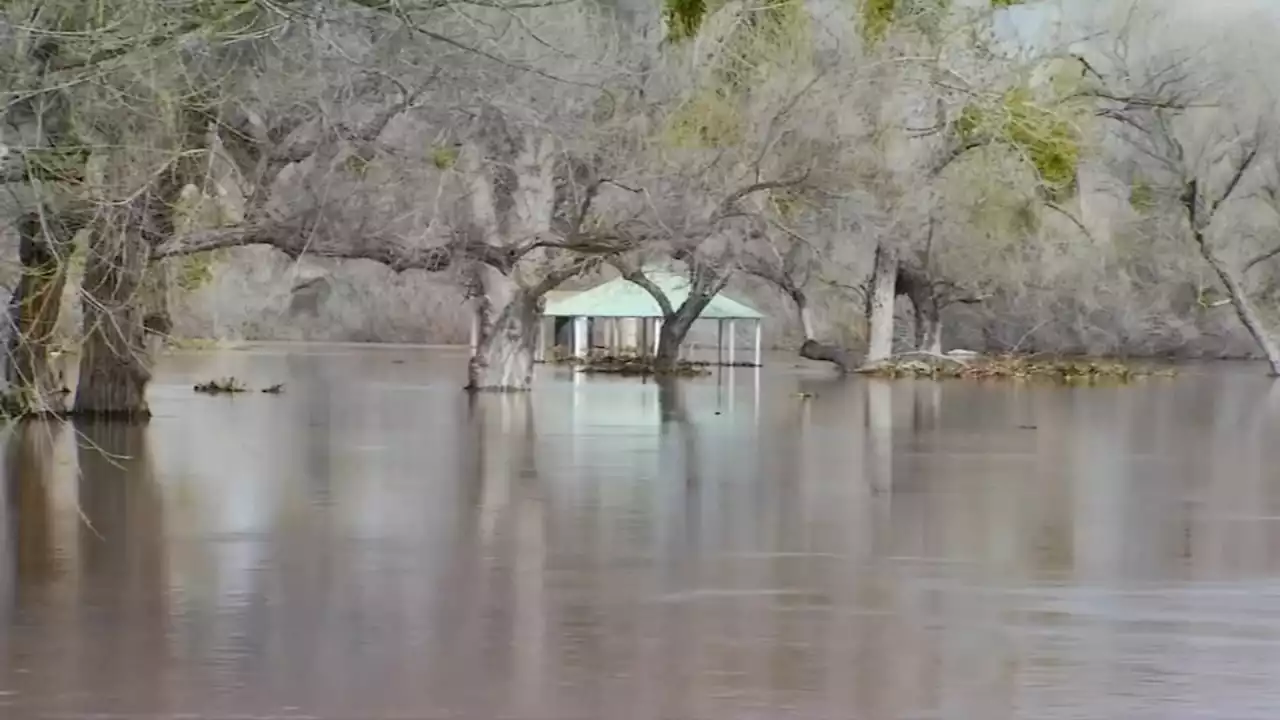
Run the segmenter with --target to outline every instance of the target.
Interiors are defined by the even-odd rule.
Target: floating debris
[[[589,373],[614,374],[625,376],[651,376],[658,375],[684,377],[694,377],[711,374],[707,364],[680,360],[673,368],[662,370],[656,368],[654,358],[639,356],[618,356],[600,355],[578,360],[574,363],[582,372]]]
[[[267,394],[279,394],[283,393],[284,387],[284,383],[272,385],[262,389],[261,392]]]
[[[715,362],[699,360],[679,360],[673,369],[660,372],[655,369],[655,358],[651,355],[643,355],[632,352],[617,354],[597,351],[585,357],[566,355],[558,352],[550,357],[547,362],[554,364],[577,366],[584,372],[622,375],[627,376],[651,376],[656,375],[690,377],[710,375],[712,367],[757,367],[753,362]]]
[[[237,379],[231,377],[195,384],[192,389],[198,393],[215,395],[243,393],[248,391],[247,387]]]
[[[858,372],[871,376],[888,378],[973,379],[1039,379],[1065,383],[1115,382],[1123,383],[1146,377],[1168,377],[1176,374],[1176,369],[1169,367],[1135,365],[1116,360],[1083,358],[1045,358],[1030,356],[1009,355],[969,358],[912,353],[862,368]]]

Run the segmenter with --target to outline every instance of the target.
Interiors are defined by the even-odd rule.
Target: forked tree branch
[[[641,268],[618,256],[613,256],[609,261],[621,274],[623,278],[641,287],[657,302],[665,319],[669,319],[675,316],[675,309],[663,290],[646,275]]]

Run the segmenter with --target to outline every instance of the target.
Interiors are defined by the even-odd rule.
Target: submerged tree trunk
[[[62,374],[54,366],[54,339],[66,280],[74,230],[64,226],[54,214],[31,213],[24,216],[19,223],[21,276],[10,300],[7,328],[5,379],[8,385],[7,410],[19,414],[57,414],[65,411],[66,394]]]
[[[477,307],[475,311],[478,315],[478,330],[475,353],[469,360],[467,390],[472,391],[524,391],[530,389],[533,375],[539,316],[539,298],[526,289],[519,287],[513,279],[492,268],[486,266],[479,268]]]
[[[664,290],[645,275],[641,269],[618,266],[625,278],[644,289],[655,301],[662,310],[663,322],[659,333],[657,350],[654,359],[654,370],[656,374],[664,374],[676,369],[680,356],[680,351],[694,323],[714,298],[727,285],[730,275],[726,273],[719,275],[706,268],[691,269],[689,294],[679,307],[673,307]]]
[[[141,203],[135,201],[91,232],[88,243],[84,281],[84,332],[79,379],[73,410],[78,416],[128,420],[145,420],[151,416],[145,393],[152,374],[144,320],[148,310],[140,295],[146,281],[150,249],[140,229]]]
[[[882,243],[876,248],[871,289],[868,298],[868,346],[864,364],[870,364],[884,361],[892,355],[894,334],[894,311],[898,270],[898,260],[896,250]]]
[[[680,351],[694,323],[710,302],[712,296],[701,296],[693,294],[671,315],[664,319],[659,335],[658,346],[654,361],[654,369],[656,373],[668,373],[675,369],[680,358]]]
[[[898,291],[909,299],[914,310],[916,325],[915,329],[916,351],[938,355],[942,353],[942,338],[941,305],[932,279],[924,268],[904,262],[899,269],[897,280]]]
[[[938,355],[942,354],[942,325],[936,304],[928,306],[925,310],[917,310],[917,349],[922,352]]]
[[[721,292],[727,284],[730,276],[727,272],[720,276],[706,268],[694,270],[689,294],[678,308],[673,308],[661,289],[645,278],[641,284],[655,299],[663,309],[665,317],[659,336],[658,348],[654,364],[654,371],[658,374],[668,373],[675,369],[678,363],[681,349],[694,323],[701,315],[717,294]]]
[[[835,345],[817,341],[807,297],[803,291],[793,288],[789,293],[796,307],[804,336],[804,340],[799,351],[799,355],[806,359],[822,362],[829,362],[835,365],[842,373],[846,373],[852,368],[853,364],[848,351]]]
[[[1257,308],[1249,297],[1240,280],[1232,270],[1216,256],[1203,233],[1196,230],[1194,237],[1202,256],[1214,271],[1225,287],[1238,317],[1260,348],[1269,364],[1272,376],[1280,377],[1280,344],[1267,328]]]

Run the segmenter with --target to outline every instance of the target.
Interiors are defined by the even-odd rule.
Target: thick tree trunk
[[[638,271],[624,273],[624,277],[644,288],[663,310],[665,316],[659,333],[658,346],[654,360],[654,373],[659,374],[668,373],[675,369],[679,360],[681,348],[694,323],[718,293],[724,289],[729,279],[728,273],[718,276],[704,268],[692,274],[690,292],[679,307],[673,308],[664,291]]]
[[[935,304],[926,311],[917,310],[917,350],[934,355],[942,355],[942,323]]]
[[[1237,315],[1247,330],[1260,347],[1270,367],[1271,375],[1280,377],[1280,344],[1267,328],[1260,314],[1234,272],[1215,255],[1207,240],[1201,232],[1196,232],[1195,239],[1202,256],[1214,271],[1225,286]]]
[[[829,362],[836,365],[841,373],[847,373],[853,366],[853,362],[847,350],[831,344],[821,342],[817,340],[810,309],[807,302],[807,296],[801,291],[793,289],[790,293],[796,308],[804,335],[804,341],[799,351],[799,355],[803,358],[821,362]]]
[[[694,323],[710,303],[718,290],[713,291],[695,289],[671,315],[664,319],[659,335],[658,347],[654,362],[654,371],[659,374],[672,372],[676,367],[680,358],[680,351]]]
[[[540,318],[538,298],[521,288],[510,278],[491,268],[485,267],[479,270],[482,275],[480,286],[484,295],[478,299],[479,327],[476,350],[469,363],[467,390],[472,391],[525,391],[531,389],[537,340],[537,326]]]
[[[708,301],[694,301],[691,296],[690,300],[677,309],[673,316],[664,319],[659,335],[658,346],[654,361],[654,369],[656,373],[666,373],[675,369],[680,358],[680,350],[694,322],[704,309]]]
[[[864,364],[869,364],[884,361],[892,355],[894,334],[894,309],[896,294],[896,283],[898,272],[898,258],[895,250],[884,244],[880,244],[876,249],[871,289],[868,300],[868,346]]]
[[[141,296],[143,312],[143,325],[148,334],[148,348],[152,355],[160,351],[170,336],[173,325],[171,311],[172,301],[171,292],[174,269],[171,260],[164,259],[150,263],[144,278]]]
[[[906,295],[912,304],[915,315],[916,350],[924,353],[941,354],[942,348],[942,339],[941,306],[931,277],[921,266],[904,263],[900,266],[897,280],[898,290],[901,294]]]
[[[19,222],[21,277],[10,299],[6,344],[5,377],[8,387],[7,410],[19,414],[58,414],[64,411],[68,392],[64,386],[62,374],[53,364],[54,339],[67,277],[68,263],[74,232],[61,226],[57,217],[49,216],[42,219],[40,214],[30,213]]]
[[[148,309],[138,294],[144,289],[150,249],[140,231],[135,212],[121,213],[113,221],[93,230],[88,243],[84,282],[84,332],[79,379],[73,410],[79,416],[126,420],[146,420],[151,416],[145,393],[152,373],[144,321]]]

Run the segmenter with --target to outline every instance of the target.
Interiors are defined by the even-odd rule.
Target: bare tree
[[[425,6],[341,1],[312,14],[288,6],[270,10],[284,24],[266,28],[286,51],[329,43],[340,60],[376,63],[361,68],[376,81],[370,92],[398,89],[371,117],[343,119],[310,102],[280,108],[233,80],[238,72],[262,80],[278,69],[238,50],[254,43],[253,25],[266,17],[254,7],[233,32],[217,24],[227,19],[181,3],[149,13],[145,3],[114,5],[106,38],[74,33],[80,44],[56,43],[43,61],[65,75],[39,75],[34,96],[76,100],[93,162],[79,156],[72,183],[88,220],[86,341],[76,413],[145,418],[149,363],[146,332],[164,332],[168,326],[154,263],[176,256],[250,244],[268,244],[292,255],[375,260],[397,270],[459,268],[481,298],[482,350],[472,364],[472,388],[525,387],[531,367],[511,343],[511,322],[525,323],[541,294],[581,269],[581,263],[559,261],[564,247],[574,243],[599,185],[565,187],[563,169],[570,168],[569,185],[578,179],[566,152],[577,121],[602,92],[598,78],[563,78],[536,65],[550,55],[563,65],[593,68],[590,57],[568,54],[550,45],[528,18],[500,5],[469,6],[469,12],[493,15],[523,31],[508,60],[465,39],[473,19],[446,19]],[[325,201],[340,170],[374,161],[389,123],[416,108],[442,66],[470,79],[434,94],[435,121],[471,114],[471,133],[453,139],[451,157],[424,157],[469,210],[444,229],[433,219],[428,224],[334,222],[338,203]],[[230,191],[240,196],[234,219],[213,227],[191,227],[177,216],[182,197],[215,198]],[[412,64],[386,67],[379,40],[407,30],[448,49],[446,53],[423,51]],[[240,188],[214,187],[205,170],[218,155],[233,159],[241,179]],[[550,86],[579,88],[558,124],[546,122],[550,98],[534,95]],[[14,178],[31,183],[33,162],[47,143],[28,144]],[[17,20],[5,29],[22,28],[35,36],[57,37],[61,29]],[[69,72],[92,68],[92,79],[61,93]],[[291,184],[311,197],[299,209],[279,194]],[[454,96],[469,88],[485,97],[470,110]],[[113,149],[125,147],[146,160],[129,164]],[[353,60],[350,40],[363,35],[364,56]],[[132,45],[115,44],[124,31],[142,40]],[[159,63],[168,74],[141,75]],[[541,82],[519,97],[533,76]],[[518,347],[531,342],[527,326]],[[556,213],[568,202],[577,212]],[[580,25],[567,30],[589,38]],[[527,51],[543,46],[541,59]],[[324,72],[308,76],[324,83]]]
[[[796,202],[845,185],[839,143],[848,139],[830,102],[839,92],[840,75],[826,71],[812,46],[796,40],[805,37],[798,6],[731,3],[711,14],[686,23],[676,37],[687,41],[669,46],[661,70],[646,89],[644,115],[658,131],[646,135],[631,156],[638,166],[626,179],[633,191],[625,224],[636,252],[611,259],[624,275],[648,291],[664,315],[655,362],[659,372],[671,369],[694,322],[737,273],[758,266],[751,248],[769,236],[777,202]],[[685,266],[689,293],[678,306],[643,272],[640,260],[664,256]]]
[[[30,212],[21,217],[18,224],[22,273],[11,295],[5,329],[7,333],[5,379],[8,383],[12,414],[57,413],[64,408],[66,391],[61,373],[55,370],[50,358],[55,351],[54,342],[55,328],[63,290],[67,279],[67,269],[75,228],[63,225],[69,217],[51,212]]]
[[[887,19],[881,30],[885,42],[870,49],[888,66],[877,83],[881,99],[880,123],[890,138],[875,191],[882,217],[867,294],[868,340],[867,365],[890,357],[895,335],[895,298],[908,297],[916,315],[916,349],[937,355],[942,349],[942,310],[952,304],[981,302],[973,277],[956,276],[939,260],[949,254],[941,245],[972,242],[947,215],[950,196],[976,173],[988,176],[1008,170],[1002,158],[1017,160],[1014,174],[994,182],[1024,183],[1046,208],[1067,213],[1058,203],[1073,194],[1081,138],[1070,107],[1048,82],[1034,78],[1053,74],[1056,50],[1023,58],[1005,48],[995,35],[993,19],[1012,3],[993,3],[991,7],[943,7]],[[944,225],[952,227],[948,233],[937,232]]]
[[[1276,145],[1268,127],[1276,111],[1274,90],[1251,82],[1238,68],[1205,58],[1206,62],[1195,62],[1177,47],[1140,54],[1134,50],[1137,28],[1127,26],[1106,52],[1084,62],[1094,82],[1085,94],[1097,100],[1097,115],[1111,122],[1112,130],[1125,141],[1134,161],[1154,185],[1152,203],[1183,216],[1183,231],[1221,284],[1238,319],[1259,347],[1274,375],[1280,375],[1280,339],[1265,310],[1253,298],[1247,283],[1248,272],[1280,255],[1280,249],[1271,246],[1250,250],[1244,228],[1277,197]]]

